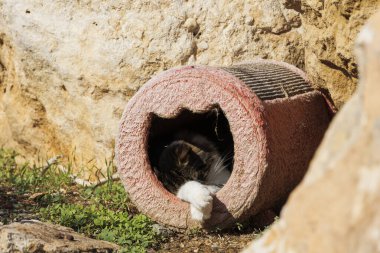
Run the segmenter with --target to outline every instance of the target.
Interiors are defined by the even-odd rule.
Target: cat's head
[[[182,140],[178,140],[173,142],[165,148],[161,154],[159,159],[158,170],[157,175],[160,180],[166,187],[169,191],[173,192],[177,190],[180,186],[186,182],[191,180],[195,180],[200,181],[205,180],[208,171],[206,167],[206,163],[205,158],[206,153],[202,150],[195,146],[187,142]]]

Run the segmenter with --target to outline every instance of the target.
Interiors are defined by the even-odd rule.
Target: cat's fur
[[[160,180],[168,190],[174,194],[179,198],[190,203],[190,207],[192,218],[202,222],[210,217],[212,208],[213,195],[219,190],[222,185],[226,183],[230,175],[229,171],[226,167],[224,158],[219,153],[214,144],[205,137],[199,134],[184,131],[175,136],[175,140],[165,147],[159,158],[158,170],[157,175]]]

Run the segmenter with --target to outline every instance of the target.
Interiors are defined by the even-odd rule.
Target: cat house
[[[119,175],[131,199],[141,211],[159,223],[178,228],[187,228],[198,225],[191,218],[189,211],[189,204],[180,200],[166,189],[154,173],[158,154],[172,134],[185,128],[203,134],[215,142],[222,153],[229,155],[229,168],[232,173],[228,181],[214,198],[212,216],[202,226],[224,228],[251,218],[258,217],[267,210],[281,206],[286,200],[289,194],[302,179],[334,113],[334,107],[320,91],[313,89],[304,72],[286,63],[260,59],[249,63],[228,67],[187,66],[168,70],[151,79],[128,101],[121,120],[116,149]]]

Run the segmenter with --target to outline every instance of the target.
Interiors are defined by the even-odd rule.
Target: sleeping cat
[[[159,158],[158,171],[156,172],[160,180],[168,190],[182,200],[190,203],[190,209],[192,218],[202,222],[211,216],[213,196],[228,180],[230,173],[225,164],[225,159],[219,153],[214,144],[205,137],[199,134],[184,131],[175,136],[175,140],[165,147]]]

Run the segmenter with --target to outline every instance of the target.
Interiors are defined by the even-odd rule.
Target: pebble
[[[198,29],[199,31],[199,26],[195,19],[193,18],[189,18],[185,21],[184,26],[185,27],[186,27],[189,32],[193,33],[197,31]]]
[[[203,41],[202,41],[196,46],[201,50],[207,50],[208,49],[208,45],[207,42]]]
[[[159,224],[155,224],[151,227],[153,227],[153,229],[156,233],[165,237],[167,237],[171,236],[174,232],[174,231]]]
[[[211,245],[211,249],[214,250],[218,249],[218,245],[214,243],[214,244]]]

